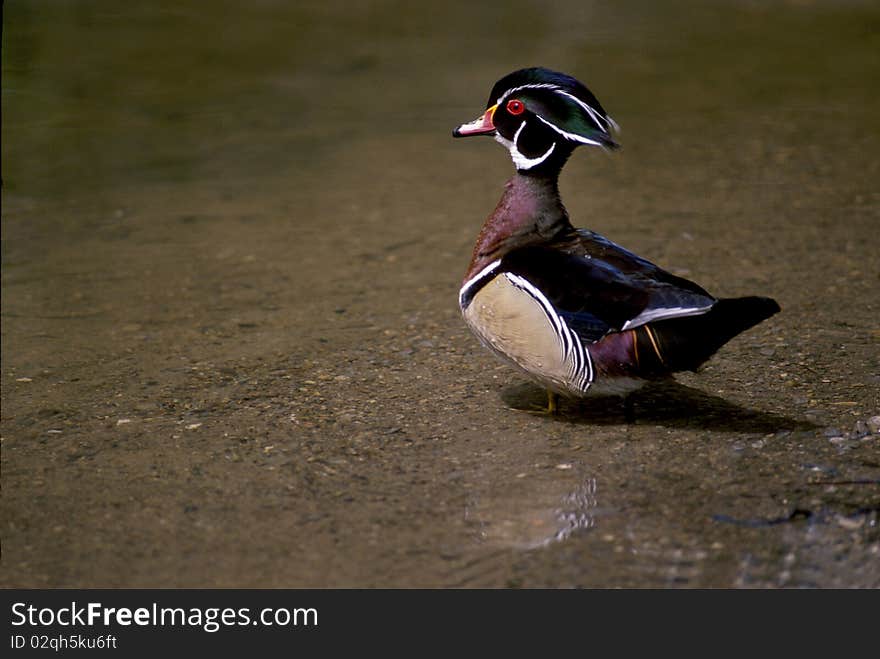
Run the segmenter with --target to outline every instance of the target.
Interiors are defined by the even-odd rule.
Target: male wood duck
[[[512,72],[494,84],[484,114],[452,131],[455,137],[489,135],[508,149],[517,171],[507,183],[499,204],[481,228],[458,298],[465,321],[484,345],[548,390],[548,412],[556,412],[557,394],[580,398],[594,392],[625,395],[650,380],[662,379],[677,371],[695,370],[733,337],[780,311],[777,302],[767,297],[715,298],[695,283],[672,274],[591,231],[573,227],[559,196],[558,175],[575,148],[585,144],[613,150],[618,146],[610,134],[618,128],[593,94],[572,76],[542,68],[528,68]]]

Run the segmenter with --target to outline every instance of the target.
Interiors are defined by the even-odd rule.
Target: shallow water
[[[222,3],[168,2],[137,8],[102,1],[3,3],[2,179],[2,584],[20,586],[880,587],[880,437],[868,421],[880,413],[880,265],[876,238],[880,209],[880,12],[871,2],[728,2],[506,3],[504,12],[455,1],[424,12],[405,3]],[[451,140],[451,127],[476,116],[496,78],[531,63],[569,71],[586,82],[622,127],[620,153],[579,150],[563,173],[561,188],[572,218],[720,295],[765,294],[778,299],[784,312],[728,344],[701,372],[637,394],[631,423],[616,398],[568,404],[555,419],[526,413],[543,394],[493,358],[466,332],[455,299],[474,238],[512,169],[505,152],[489,140]]]

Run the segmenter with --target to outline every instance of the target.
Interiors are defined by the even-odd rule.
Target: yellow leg
[[[510,408],[518,411],[525,412],[533,415],[546,416],[550,415],[554,416],[559,413],[559,395],[556,393],[548,389],[547,392],[547,403],[546,407],[535,404],[530,404],[529,409],[515,408]]]
[[[558,405],[558,394],[548,389],[547,391],[548,399],[547,414],[554,415],[558,413],[559,406]]]

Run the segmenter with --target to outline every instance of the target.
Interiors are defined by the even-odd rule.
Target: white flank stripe
[[[594,371],[592,361],[589,351],[585,349],[579,337],[556,312],[549,300],[535,287],[522,277],[509,273],[504,273],[510,282],[529,293],[540,303],[551,322],[555,331],[562,342],[564,359],[570,359],[572,363],[571,379],[581,391],[586,391],[594,380]]]
[[[575,333],[573,333],[576,344],[576,349],[580,356],[580,362],[579,369],[575,376],[579,378],[578,386],[582,391],[586,391],[594,379],[594,371],[591,357],[589,351],[583,347],[580,337]]]
[[[526,291],[540,303],[551,322],[557,335],[558,335],[562,344],[565,345],[566,341],[563,330],[564,321],[558,315],[552,305],[542,292],[521,276],[510,273],[505,273],[505,276],[516,286]]]
[[[490,274],[500,263],[500,259],[491,263],[484,268],[461,287],[459,295],[459,304],[461,308],[466,292],[483,278]]]
[[[561,345],[564,360],[570,360],[571,366],[569,373],[571,380],[581,391],[586,392],[594,380],[594,370],[591,356],[588,350],[584,348],[580,338],[557,313],[552,304],[540,290],[523,277],[506,271],[503,275],[515,286],[525,291],[530,295],[540,304],[554,331]],[[461,299],[467,290],[482,277],[487,276],[497,266],[500,261],[495,261],[468,282],[462,289]]]
[[[505,273],[506,278],[516,286],[526,291],[541,304],[562,344],[564,359],[570,360],[572,364],[571,379],[583,392],[588,389],[594,378],[594,372],[591,358],[589,351],[585,349],[579,337],[556,312],[553,306],[540,290],[522,277],[511,273]]]
[[[641,313],[634,318],[628,321],[621,327],[621,331],[625,331],[654,321],[673,318],[700,315],[709,311],[715,303],[702,307],[696,307],[686,308],[682,307],[650,309]]]

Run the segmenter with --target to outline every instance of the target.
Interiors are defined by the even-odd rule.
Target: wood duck
[[[575,148],[585,144],[613,150],[618,146],[610,134],[618,128],[592,93],[572,76],[542,68],[526,68],[506,75],[493,86],[484,114],[452,131],[454,137],[489,135],[508,149],[517,171],[507,183],[499,203],[480,230],[458,299],[466,323],[484,345],[548,390],[548,412],[556,412],[557,395],[579,398],[594,393],[625,395],[650,380],[662,379],[677,371],[695,370],[733,337],[781,310],[775,301],[767,297],[715,298],[694,282],[672,274],[590,230],[574,228],[559,196],[558,175]]]

